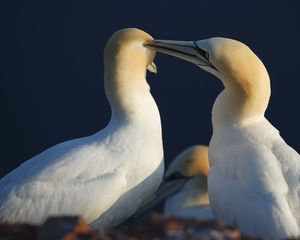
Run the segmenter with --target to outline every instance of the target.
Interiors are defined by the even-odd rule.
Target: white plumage
[[[152,42],[151,46],[157,47],[159,51],[187,60],[195,64],[218,77],[223,83],[225,88],[215,101],[212,114],[213,135],[209,145],[209,157],[211,169],[208,178],[208,188],[211,207],[216,217],[223,219],[227,224],[240,227],[245,234],[253,235],[271,239],[280,239],[299,236],[300,216],[300,157],[298,153],[286,144],[275,127],[271,125],[264,116],[270,97],[270,86],[268,74],[262,62],[246,45],[234,40],[222,38],[212,38],[205,40],[190,42],[184,42],[159,40]]]
[[[54,146],[27,161],[0,180],[0,222],[18,222],[41,223],[50,215],[82,215],[85,220],[97,227],[107,227],[116,225],[134,213],[156,189],[160,183],[163,175],[163,153],[160,116],[156,104],[149,91],[145,76],[147,66],[153,66],[152,61],[156,52],[143,47],[144,43],[152,39],[149,35],[139,29],[126,29],[115,33],[109,40],[105,49],[105,85],[106,93],[112,109],[112,116],[108,125],[102,130],[91,136],[68,141]]]

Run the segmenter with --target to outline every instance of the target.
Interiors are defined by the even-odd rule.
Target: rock
[[[191,240],[206,239],[226,240],[251,239],[256,239],[243,236],[239,230],[237,229],[230,228],[221,221],[216,220],[212,221],[190,220],[169,216],[157,213],[151,213],[143,218],[127,224],[125,224],[113,229],[108,229],[102,230],[92,229],[79,217],[55,217],[49,218],[41,227],[21,224],[0,224],[0,240],[75,240],[164,240],[168,239],[177,240]]]
[[[37,239],[40,240],[55,240],[60,239],[65,240],[90,239],[91,234],[91,230],[90,228],[82,218],[78,217],[50,217],[38,230]]]
[[[118,229],[99,230],[106,238],[104,239],[119,240],[129,239],[132,240],[164,240],[168,239],[177,240],[187,240],[210,239],[225,240],[252,239],[256,239],[243,236],[239,230],[237,229],[230,228],[221,221],[217,220],[210,221],[192,220],[179,218],[156,213],[151,213],[142,219],[132,223],[116,228]]]
[[[37,237],[37,227],[32,225],[24,224],[0,224],[0,240],[35,240]]]

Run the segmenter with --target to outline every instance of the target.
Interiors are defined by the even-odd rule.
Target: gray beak
[[[200,67],[209,67],[215,69],[215,68],[210,62],[208,58],[208,53],[199,47],[197,46],[197,42],[195,41],[182,41],[162,40],[153,40],[147,44],[148,46],[157,48],[157,51],[163,53],[179,58],[192,63]]]

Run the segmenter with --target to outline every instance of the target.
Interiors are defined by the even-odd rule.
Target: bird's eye
[[[209,53],[208,52],[204,52],[204,55],[205,59],[209,61]]]

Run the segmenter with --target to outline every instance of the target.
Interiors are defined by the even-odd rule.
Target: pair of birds
[[[153,61],[156,50],[189,61],[219,78],[225,87],[215,101],[212,113],[213,133],[209,146],[209,159],[211,168],[208,175],[208,191],[211,209],[216,217],[224,220],[227,224],[240,227],[243,233],[273,239],[299,236],[300,219],[300,184],[299,179],[300,167],[299,154],[285,143],[277,131],[264,116],[270,96],[270,83],[268,73],[260,59],[244,44],[231,39],[219,38],[188,42],[155,40],[148,34],[138,29],[125,29],[115,33],[108,41],[104,54],[105,71],[104,75],[105,91],[112,110],[111,120],[105,128],[91,136],[69,141],[56,145],[27,161],[0,180],[0,220],[8,222],[25,222],[40,223],[49,215],[82,215],[92,226],[101,227],[113,226],[123,221],[134,213],[150,199],[162,181],[164,168],[160,115],[145,78],[147,70],[156,71]]]

